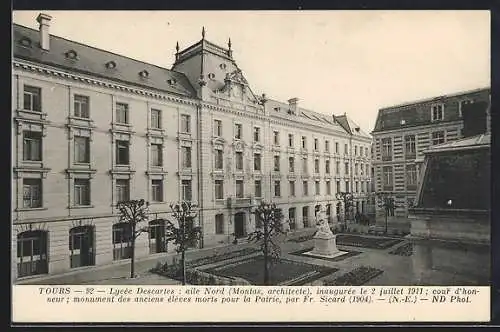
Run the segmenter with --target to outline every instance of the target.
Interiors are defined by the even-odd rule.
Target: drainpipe
[[[202,147],[201,141],[202,133],[201,115],[202,109],[202,101],[197,105],[197,138],[197,157],[199,166],[197,170],[197,175],[198,197],[199,208],[198,218],[202,232],[202,236],[200,238],[200,249],[204,247],[204,215],[203,211],[204,207],[203,198],[203,183],[202,178],[203,174]]]

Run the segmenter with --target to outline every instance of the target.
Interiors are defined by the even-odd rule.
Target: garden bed
[[[389,254],[403,256],[411,256],[413,253],[413,244],[411,243],[407,243],[389,252]]]
[[[279,258],[278,262],[274,262],[270,267],[270,283],[273,285],[290,285],[299,286],[318,279],[337,271],[338,269],[288,260]],[[228,266],[223,266],[215,267],[204,270],[205,272],[223,277],[240,278],[248,281],[253,285],[263,285],[264,277],[264,256],[256,256]]]
[[[390,247],[403,241],[404,240],[384,237],[374,237],[358,235],[344,234],[338,234],[336,240],[337,245],[358,247],[362,247],[374,249],[385,249]],[[298,243],[307,241],[313,239],[314,234],[310,234],[312,235],[301,236],[295,239],[290,239],[289,241]]]
[[[360,286],[372,279],[383,273],[383,270],[378,269],[371,267],[364,266],[360,266],[351,271],[333,279],[323,279],[323,286]]]
[[[226,253],[218,254],[217,253],[211,256],[199,258],[200,259],[190,260],[186,261],[186,266],[192,267],[196,267],[214,263],[238,257],[242,257],[262,251],[257,248],[245,248],[239,250],[227,252]]]

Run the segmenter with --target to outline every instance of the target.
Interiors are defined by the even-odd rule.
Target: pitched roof
[[[441,144],[432,146],[425,150],[424,153],[429,153],[444,152],[462,150],[476,149],[485,148],[489,148],[491,144],[491,133],[485,133],[479,135],[465,138],[446,143]]]
[[[15,58],[27,60],[81,73],[147,88],[193,98],[197,97],[195,90],[185,75],[181,73],[133,59],[56,36],[50,34],[50,51],[44,51],[39,46],[39,31],[16,24],[13,24],[13,53]],[[28,39],[31,41],[31,46],[24,46],[22,42]],[[113,62],[116,68],[107,68],[107,64]],[[72,59],[70,52],[74,52]]]
[[[356,123],[344,113],[344,114],[339,116],[335,116],[336,121],[349,133],[355,136],[362,137],[370,138],[371,136],[362,130],[360,126]]]

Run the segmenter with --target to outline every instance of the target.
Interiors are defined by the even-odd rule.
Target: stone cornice
[[[24,70],[70,80],[77,81],[100,87],[104,87],[141,96],[148,97],[188,105],[195,106],[198,104],[198,100],[178,97],[172,94],[165,92],[161,92],[139,87],[117,83],[110,80],[94,77],[74,72],[70,72],[60,69],[45,65],[37,64],[25,60],[15,59],[14,58],[13,63],[14,68],[18,68]]]

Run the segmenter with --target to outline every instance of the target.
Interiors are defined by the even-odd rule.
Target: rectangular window
[[[235,124],[235,139],[239,139],[238,140],[242,139],[242,124]]]
[[[236,180],[236,198],[243,198],[244,196],[244,184],[243,180]]]
[[[355,163],[354,171],[355,175],[358,175],[358,163]]]
[[[152,180],[152,201],[155,202],[163,202],[163,181],[158,179],[154,179],[156,180]]]
[[[116,123],[123,124],[128,124],[129,122],[128,104],[122,103],[116,103]]]
[[[307,149],[307,140],[305,136],[302,136],[301,141],[302,139],[302,147],[303,149]]]
[[[280,159],[279,155],[275,155],[274,158],[274,171],[280,171]]]
[[[295,164],[294,159],[294,157],[289,157],[289,171],[290,173],[294,173]]]
[[[326,174],[330,174],[330,160],[326,160],[325,163],[325,172]]]
[[[192,167],[191,154],[191,147],[182,147],[182,167],[185,168],[190,168]]]
[[[182,193],[182,199],[186,201],[191,201],[192,199],[192,181],[190,180],[182,180],[181,185]]]
[[[241,152],[236,152],[235,155],[235,164],[236,170],[243,170],[243,153]]]
[[[155,109],[151,109],[151,128],[157,129],[161,129],[161,110]]]
[[[221,137],[222,135],[222,121],[218,120],[214,120],[214,136],[217,137]]]
[[[355,183],[355,192],[358,193],[359,191],[359,184],[357,180]]]
[[[294,197],[295,195],[295,181],[289,181],[289,188],[290,196]]]
[[[152,166],[154,166],[159,167],[163,165],[163,161],[162,154],[163,156],[162,149],[163,151],[162,146],[161,144],[151,144],[151,150]]]
[[[41,112],[41,89],[42,88],[25,85],[24,88],[24,97],[23,106],[24,110],[34,111],[37,112]]]
[[[318,151],[319,147],[318,139],[316,137],[314,140],[314,150],[317,151]]]
[[[432,133],[432,145],[435,145],[445,143],[445,135],[444,131],[438,131]]]
[[[88,96],[78,95],[74,95],[74,116],[80,118],[89,118],[89,98]]]
[[[325,152],[330,152],[330,147],[329,143],[330,143],[327,139],[325,142]]]
[[[254,156],[254,170],[256,171],[260,171],[261,169],[261,154],[259,153],[255,153]]]
[[[280,181],[274,181],[274,196],[276,197],[280,197],[281,195]]]
[[[315,159],[314,162],[314,169],[315,173],[319,173],[319,168],[320,170],[319,163],[319,159]]]
[[[382,170],[383,180],[383,184],[384,190],[390,189],[391,191],[392,189],[393,183],[392,166],[384,166]]]
[[[224,197],[224,191],[223,184],[223,180],[215,180],[215,198],[218,199],[223,199]]]
[[[42,161],[42,132],[25,131],[23,133],[23,160],[30,161]]]
[[[415,158],[416,154],[416,144],[415,135],[407,135],[404,137],[405,143],[405,156],[408,158]]]
[[[74,136],[74,159],[75,163],[89,163],[90,161],[90,139],[87,137]]]
[[[289,147],[293,147],[293,136],[292,134],[288,134],[288,145]]]
[[[42,207],[42,179],[23,179],[23,208],[37,208]]]
[[[346,143],[344,146],[344,154],[346,154],[347,155],[349,151],[348,150],[348,146]]]
[[[335,142],[335,153],[337,153],[338,155],[339,151],[339,143],[337,142]]]
[[[308,181],[303,181],[303,194],[304,196],[308,196]]]
[[[217,214],[215,217],[215,233],[218,234],[224,234],[224,215],[222,214]]]
[[[390,138],[386,138],[382,139],[382,160],[384,161],[388,161],[392,160],[392,139]]]
[[[127,179],[117,179],[116,182],[116,201],[119,202],[129,201],[130,199],[130,193],[129,180]]]
[[[435,105],[431,106],[431,121],[440,121],[444,119],[444,105],[442,104],[438,104],[440,105]]]
[[[260,142],[260,128],[258,127],[254,127],[254,142]]]
[[[410,189],[415,189],[417,184],[417,176],[416,165],[407,165],[406,167],[407,187]]]
[[[368,157],[369,156],[368,152],[368,148],[366,146],[365,151],[365,156]]]
[[[316,195],[320,195],[320,181],[315,181],[315,193]]]
[[[338,161],[336,161],[336,174],[340,174],[340,162]]]
[[[223,169],[223,151],[221,150],[215,150],[215,169],[219,169],[219,170]]]
[[[279,146],[279,133],[278,131],[274,131],[273,134],[273,141],[275,146]]]
[[[326,181],[326,193],[327,195],[331,195],[331,183],[330,181]]]
[[[465,105],[474,103],[474,101],[469,99],[465,99],[467,100],[463,100],[459,102],[459,116],[462,117],[463,115],[463,109]]]
[[[191,119],[190,115],[182,114],[181,115],[181,132],[184,133],[191,133]]]
[[[255,180],[254,184],[255,188],[255,197],[259,198],[262,197],[262,193],[261,180]]]
[[[349,181],[345,181],[345,190],[346,192],[350,192],[350,185]]]
[[[119,165],[128,165],[129,163],[129,142],[127,141],[117,140],[116,143],[116,164]]]
[[[358,153],[358,147],[357,146],[353,147],[355,148],[354,153],[356,157]]]
[[[349,175],[349,163],[345,163],[345,175]]]
[[[302,170],[305,175],[308,171],[308,161],[307,157],[304,157],[303,160],[302,167],[303,165]]]
[[[336,192],[339,193],[341,192],[340,181],[336,181]]]
[[[75,179],[74,182],[74,205],[77,206],[89,206],[90,204],[90,180],[88,179]]]

